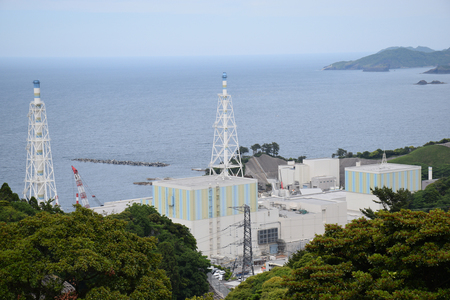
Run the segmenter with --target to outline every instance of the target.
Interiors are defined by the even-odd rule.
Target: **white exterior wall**
[[[311,240],[315,234],[324,234],[324,225],[321,214],[313,213],[307,213],[309,214],[299,215],[295,218],[280,218],[281,226],[281,237],[286,243],[294,241],[299,241],[305,239]]]
[[[110,202],[105,202],[103,206],[95,207],[91,207],[90,209],[97,213],[98,213],[104,216],[114,214],[118,214],[124,211],[128,206],[132,206],[134,203],[143,204],[149,204],[149,202],[151,206],[152,197],[145,197],[141,198],[131,199],[126,200],[122,200]]]
[[[278,179],[283,183],[283,186],[292,185],[294,184],[295,178],[295,166],[287,165],[279,165],[279,175],[282,176]]]
[[[346,199],[347,203],[347,207],[349,211],[350,210],[358,211],[361,209],[370,208],[375,211],[382,209],[382,205],[376,203],[372,201],[375,200],[379,200],[377,196],[372,195],[359,193],[349,192],[347,191]]]
[[[336,182],[338,187],[340,185],[339,178],[339,159],[335,158],[324,158],[320,159],[304,159],[303,162],[304,164],[309,166],[310,171],[309,174],[310,178],[318,176],[322,176],[327,175],[336,177]]]
[[[302,164],[296,164],[295,167],[295,181],[298,181],[300,185],[300,188],[302,188],[304,183],[309,183],[311,179],[310,172],[310,168],[308,165]]]
[[[343,226],[347,225],[347,215],[346,202],[342,201],[343,202],[331,202],[328,204],[319,205],[311,203],[300,203],[302,209],[306,209],[309,214],[298,214],[291,212],[287,213],[287,218],[280,218],[281,226],[281,237],[286,243],[290,242],[303,240],[305,239],[312,240],[316,234],[323,234],[325,231],[325,224],[337,224]],[[279,212],[283,214],[284,210]]]
[[[217,234],[217,218],[207,219],[192,221],[171,218],[173,222],[182,224],[189,228],[191,232],[197,240],[197,244],[199,251],[211,258],[211,256],[223,256],[234,257],[242,255],[243,245],[230,245],[243,239],[243,227],[232,226],[244,220],[244,213],[236,215],[220,217],[220,234]],[[263,229],[267,229],[277,227],[280,233],[279,214],[278,209],[274,208],[270,210],[263,210],[251,213],[253,252],[254,256],[260,255],[261,251],[258,244],[257,239],[258,230]],[[218,236],[220,241],[220,246],[218,246]],[[212,252],[211,249],[211,235],[212,237]]]

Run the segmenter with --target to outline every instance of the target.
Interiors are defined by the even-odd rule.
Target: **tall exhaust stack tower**
[[[232,103],[232,98],[227,92],[227,74],[224,72],[222,76],[223,86],[223,90],[222,94],[218,94],[218,103],[216,116],[216,120],[213,126],[214,128],[214,136],[211,160],[209,165],[210,171],[210,175],[216,175],[218,174],[224,177],[233,176],[239,176],[243,177],[243,173],[238,140],[237,132]]]
[[[33,81],[34,87],[34,100],[30,104],[29,112],[28,116],[29,120],[28,126],[27,153],[27,161],[24,194],[25,198],[30,199],[33,195],[39,203],[46,201],[49,199],[54,199],[57,206],[59,204],[55,182],[50,143],[45,105],[41,100],[40,95],[40,81]]]

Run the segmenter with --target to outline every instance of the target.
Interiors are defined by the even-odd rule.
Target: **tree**
[[[239,149],[240,154],[242,157],[244,153],[248,153],[249,151],[250,150],[246,147],[240,146]]]
[[[266,299],[282,299],[287,290],[285,286],[281,285],[282,278],[290,274],[292,270],[288,267],[277,267],[268,272],[264,272],[254,276],[248,278],[228,294],[226,298],[228,300],[255,299],[253,300]]]
[[[15,223],[0,223],[0,299],[53,299],[60,296],[65,283],[71,283],[75,290],[73,294],[80,299],[171,299],[170,283],[163,270],[159,270],[160,255],[154,253],[156,246],[156,238],[142,238],[125,230],[126,223],[112,218],[106,218],[77,204],[75,212],[68,214],[53,214],[42,212]]]
[[[18,194],[14,193],[13,193],[11,189],[7,183],[3,183],[3,184],[0,189],[0,200],[5,200],[9,202],[13,202],[20,201]]]
[[[156,251],[162,255],[163,259],[158,267],[164,269],[172,284],[172,293],[173,299],[178,299],[182,300],[197,295],[201,295],[207,292],[209,288],[207,280],[207,274],[210,263],[197,249],[197,245],[195,239],[187,227],[180,224],[174,223],[166,216],[161,216],[154,207],[146,205],[134,204],[120,214],[116,215],[111,215],[110,218],[119,219],[123,220],[127,222],[126,229],[142,237],[153,237],[157,238],[157,247]]]
[[[325,233],[316,237],[311,243],[306,246],[307,251],[316,256],[307,265],[294,270],[285,283],[288,288],[287,297],[291,299],[448,299],[450,295],[450,257],[448,249],[450,245],[450,213],[435,209],[429,213],[402,210],[398,212],[379,211],[375,220],[369,220],[362,218],[353,221],[344,228],[337,225],[326,225]]]
[[[306,156],[299,156],[297,160],[298,163],[303,163],[303,160],[306,159]]]
[[[371,187],[371,191],[374,196],[378,197],[379,200],[374,200],[372,201],[383,206],[383,210],[391,212],[396,212],[402,209],[408,209],[412,201],[413,196],[409,190],[401,189],[395,192],[390,188],[384,186],[381,188],[375,187],[373,190]],[[372,219],[376,217],[372,209],[368,208],[359,210],[367,217]]]
[[[207,293],[201,296],[194,296],[191,298],[185,300],[214,300],[214,293],[210,292],[208,293]]]
[[[435,208],[439,208],[443,209],[448,210],[450,206],[450,177],[444,177],[433,183],[429,185],[423,190],[418,191],[413,194],[413,199],[411,205],[411,209],[418,209],[428,211]]]
[[[339,157],[337,158],[342,158],[346,157],[347,153],[347,150],[341,149],[343,148],[338,148],[338,149],[335,154],[334,152],[332,155],[332,158]]]
[[[259,144],[255,144],[250,147],[253,152],[253,156],[254,155],[258,152],[259,149],[260,151],[261,147]]]
[[[272,142],[271,147],[273,156],[278,156],[278,155],[280,148],[279,146],[276,142]]]
[[[49,199],[48,201],[38,204],[37,200],[32,196],[29,202],[24,199],[20,199],[18,195],[11,190],[7,183],[4,183],[0,189],[0,221],[8,223],[11,222],[17,222],[29,216],[34,216],[38,212],[42,211],[46,211],[50,213],[64,213],[58,205],[54,206],[50,204],[55,200]]]
[[[272,151],[272,144],[264,143],[261,147],[262,152],[263,152],[268,155],[271,155]]]

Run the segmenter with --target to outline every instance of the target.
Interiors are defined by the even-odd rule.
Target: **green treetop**
[[[68,214],[53,214],[42,212],[14,223],[0,223],[0,299],[58,299],[69,296],[69,292],[62,296],[63,285],[69,283],[75,288],[71,295],[77,299],[171,299],[170,283],[163,270],[159,269],[160,255],[154,253],[156,246],[156,239],[151,237],[142,238],[125,230],[126,222],[104,217],[78,205],[75,212]]]

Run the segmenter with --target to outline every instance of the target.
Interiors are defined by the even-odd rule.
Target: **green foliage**
[[[261,145],[259,144],[255,144],[250,147],[253,152],[253,155],[255,155],[258,151],[259,150],[261,149]]]
[[[427,186],[425,190],[418,191],[412,194],[407,190],[400,189],[399,191],[393,192],[391,188],[386,187],[373,189],[372,193],[380,199],[378,200],[373,200],[375,203],[382,204],[384,210],[391,212],[400,211],[401,209],[405,209],[429,211],[436,208],[440,208],[446,210],[450,209],[450,177],[445,177]],[[361,212],[368,218],[373,219],[377,217],[374,211],[369,208],[361,209]]]
[[[279,144],[275,143],[277,142],[273,142],[271,143],[264,143],[262,146],[258,144],[255,144],[250,147],[251,150],[252,148],[253,154],[253,155],[258,157],[259,156],[263,153],[267,154],[268,155],[276,157],[278,155],[280,148]],[[257,151],[260,150],[262,151]]]
[[[307,247],[307,251],[316,256],[307,265],[294,270],[285,283],[288,288],[287,297],[291,299],[448,299],[450,295],[450,238],[450,214],[441,210],[435,210],[428,213],[403,210],[399,212],[378,211],[376,220],[362,219],[354,220],[344,228],[337,225],[326,225],[325,233],[315,238]]]
[[[292,269],[296,269],[304,266],[308,263],[313,259],[313,255],[309,252],[305,250],[299,250],[290,257],[288,261],[285,265],[286,266]]]
[[[248,153],[249,151],[249,149],[247,147],[241,146],[239,148],[240,155],[243,156],[244,153]]]
[[[334,152],[332,155],[332,158],[338,157],[339,158],[353,157],[353,153],[351,152],[346,152],[348,151],[341,148],[338,148],[338,149],[335,154]]]
[[[156,237],[158,240],[156,252],[162,255],[163,258],[159,266],[165,271],[171,282],[173,299],[183,299],[191,297],[195,295],[201,295],[207,292],[209,288],[207,280],[207,274],[210,263],[197,249],[196,240],[190,232],[188,228],[180,224],[174,223],[166,216],[161,216],[153,206],[134,204],[120,214],[110,216],[110,218],[124,220],[128,231],[135,233],[139,236],[144,237]]]
[[[429,145],[419,148],[413,152],[408,155],[396,158],[389,161],[390,163],[394,163],[414,165],[418,165],[422,167],[422,180],[426,180],[428,177],[428,166],[433,166],[433,176],[437,178],[450,176],[450,148],[445,146],[437,145]]]
[[[284,286],[281,285],[281,279],[286,276],[290,274],[292,270],[288,267],[276,267],[270,271],[259,274],[248,278],[233,290],[227,295],[226,300],[244,300],[249,299],[253,300],[266,299],[278,299],[282,298],[287,290]],[[281,298],[269,298],[274,296]]]
[[[367,68],[372,68],[380,66],[387,66],[392,69],[422,67],[428,66],[450,64],[450,50],[436,51],[428,53],[418,51],[414,51],[404,48],[398,48],[396,49],[388,50],[367,56],[354,61],[343,61],[334,63],[327,67],[325,67],[325,70],[355,70]]]
[[[13,193],[11,189],[7,183],[3,183],[2,187],[0,189],[0,200],[5,200],[9,202],[16,202],[20,201],[18,194],[14,193]]]
[[[423,190],[418,191],[413,194],[413,199],[410,208],[416,210],[421,210],[428,211],[435,208],[440,208],[446,210],[450,209],[450,177],[445,177],[429,185]]]
[[[33,196],[28,202],[24,199],[21,200],[17,194],[12,192],[10,188],[7,183],[4,183],[0,189],[0,222],[17,222],[29,216],[34,216],[37,212],[44,211],[51,213],[64,213],[59,206],[52,206],[53,199],[49,199],[48,201],[38,204],[37,200]]]
[[[395,192],[390,188],[385,186],[381,188],[376,187],[373,189],[371,189],[372,194],[380,200],[374,200],[372,201],[378,204],[382,204],[383,210],[391,212],[396,212],[402,209],[406,209],[410,208],[411,203],[413,200],[413,196],[409,190],[401,189]],[[376,218],[376,215],[371,208],[367,209],[361,209],[361,212],[367,217],[371,219]]]
[[[225,273],[223,278],[226,282],[227,281],[231,278],[232,274],[231,270],[229,268],[225,268],[220,265],[213,265],[215,268],[225,271]]]
[[[186,300],[214,300],[214,295],[211,291],[210,293],[207,293],[201,296],[194,296],[191,298],[186,298]]]
[[[78,205],[76,211],[69,214],[42,212],[14,223],[0,223],[0,299],[53,299],[61,294],[64,282],[69,282],[75,287],[75,295],[80,299],[171,299],[170,283],[163,271],[159,269],[160,255],[154,253],[156,246],[156,239],[151,237],[142,238],[126,231],[126,223],[112,218],[106,218]]]

